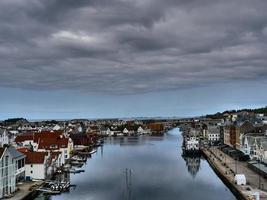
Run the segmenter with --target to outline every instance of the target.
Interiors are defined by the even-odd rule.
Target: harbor
[[[174,200],[178,198],[192,200],[197,198],[210,200],[214,199],[223,200],[227,199],[232,200],[236,199],[227,186],[223,183],[203,157],[198,157],[192,158],[183,156],[182,145],[183,139],[178,127],[169,131],[162,136],[115,137],[106,138],[103,146],[98,148],[97,150],[80,169],[86,171],[78,174],[70,174],[70,183],[77,187],[70,187],[68,191],[64,192],[59,195],[40,193],[36,200],[40,200],[47,199],[52,200],[67,199],[86,199],[90,198],[102,200],[109,199],[155,199],[157,200],[166,198]],[[190,192],[193,188],[194,193]]]
[[[260,200],[267,199],[267,190],[266,192],[267,184],[266,177],[258,172],[250,169],[248,164],[243,161],[240,161],[231,157],[221,150],[225,146],[219,145],[215,146],[205,145],[204,141],[202,140],[200,135],[196,134],[196,132],[185,131],[182,135],[183,135],[183,143],[182,147],[183,151],[183,155],[189,157],[198,157],[202,155],[208,162],[214,171],[231,191],[235,195],[238,200],[252,200],[250,199]],[[244,180],[242,184],[238,184],[238,177],[244,177]]]

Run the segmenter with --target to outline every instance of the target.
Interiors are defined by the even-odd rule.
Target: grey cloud
[[[267,22],[267,2],[259,0],[252,1],[246,0],[235,0],[227,2],[220,0],[211,1],[140,0],[79,0],[75,1],[69,0],[64,1],[58,0],[37,1],[29,0],[0,1],[0,86],[21,88],[53,90],[64,89],[79,90],[84,92],[115,93],[126,94],[192,87],[226,81],[250,80],[267,79]]]

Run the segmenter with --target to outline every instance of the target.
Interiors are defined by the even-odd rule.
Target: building
[[[100,130],[100,134],[103,136],[111,136],[115,134],[109,129],[111,128],[106,127],[102,127]]]
[[[28,145],[32,151],[45,152],[60,152],[62,156],[61,157],[61,165],[65,164],[67,159],[71,158],[71,153],[73,150],[73,143],[71,138],[65,136],[63,132],[64,131],[43,131],[39,133],[26,134],[20,135],[15,138],[15,141],[18,146],[23,146],[27,147]]]
[[[46,152],[24,152],[23,154],[27,155],[26,156],[25,168],[25,172],[26,180],[45,180],[48,175],[49,157]]]
[[[260,148],[259,153],[260,153],[259,157],[261,162],[263,162],[267,164],[267,138],[264,138],[264,140],[261,140],[260,144]]]
[[[218,126],[208,126],[207,129],[207,134],[206,132],[207,139],[209,144],[213,145],[214,144],[218,144],[218,143],[220,140],[220,127]]]
[[[236,143],[236,132],[235,132],[236,130],[234,125],[228,125],[224,127],[224,144],[228,145],[229,146],[234,147]]]
[[[26,156],[20,152],[15,149],[15,147],[11,146],[10,145],[7,149],[10,154],[12,157],[15,163],[15,170],[16,182],[17,182],[25,180],[25,162]]]
[[[64,165],[69,158],[70,160],[71,155],[72,150],[73,152],[73,143],[71,139],[72,138],[56,138],[51,137],[49,138],[40,138],[38,143],[38,147],[37,151],[40,152],[60,152],[62,156],[61,157],[61,165]]]
[[[14,192],[16,191],[16,178],[15,174],[16,168],[15,163],[16,163],[13,158],[9,151],[8,152],[7,147],[0,147],[0,190],[0,198],[2,198],[8,196]]]
[[[164,129],[164,123],[148,123],[147,126],[149,130],[150,128],[151,132],[152,133],[157,133],[155,134],[163,133]]]
[[[2,147],[6,144],[9,144],[8,134],[6,129],[4,129],[0,128],[0,147]]]
[[[255,129],[254,128],[254,127],[250,122],[246,121],[244,122],[238,123],[226,125],[224,128],[224,144],[230,146],[239,150],[241,150],[241,148],[242,136],[247,133]]]
[[[144,130],[140,125],[137,130],[137,133],[140,135],[144,134],[146,132]]]

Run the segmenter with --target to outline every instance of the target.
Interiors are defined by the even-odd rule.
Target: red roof
[[[25,147],[20,147],[22,148],[17,148],[17,152],[18,151],[22,153],[29,152],[31,150]]]
[[[38,149],[54,150],[56,149],[63,148],[67,148],[68,146],[69,139],[67,138],[55,138],[51,137],[53,138],[40,138],[38,146]]]
[[[63,131],[43,131],[39,133],[29,133],[20,135],[15,138],[15,142],[18,143],[23,142],[29,140],[33,140],[37,144],[40,139],[53,138],[61,138],[65,137],[63,135]]]
[[[45,160],[45,157],[47,153],[45,152],[24,152],[22,153],[26,155],[26,162],[24,163],[29,164],[43,164]]]
[[[23,142],[29,140],[33,140],[33,134],[22,134],[24,135],[19,135],[15,138],[15,142],[18,143]]]

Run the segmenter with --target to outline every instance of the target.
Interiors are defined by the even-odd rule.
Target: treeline
[[[218,112],[214,114],[212,114],[206,115],[207,118],[218,119],[224,118],[223,117],[223,115],[229,113],[227,114],[232,114],[242,112],[249,112],[257,114],[265,114],[263,115],[267,116],[267,106],[265,107],[253,109],[249,109],[233,110],[229,110],[222,112]]]

